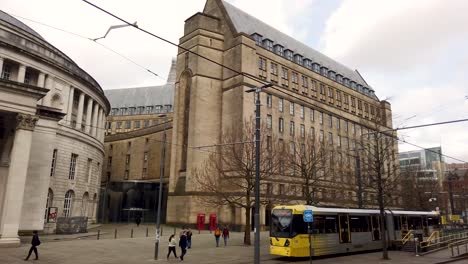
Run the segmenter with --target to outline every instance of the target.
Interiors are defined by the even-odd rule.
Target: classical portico
[[[34,131],[36,123],[39,119],[37,115],[37,101],[43,97],[48,90],[43,88],[31,86],[19,83],[2,80],[0,80],[0,123],[0,232],[0,246],[17,246],[20,242],[18,236],[19,225],[21,216],[21,208],[23,204],[24,192],[26,183],[33,131]]]

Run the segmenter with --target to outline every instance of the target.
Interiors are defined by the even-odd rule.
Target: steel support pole
[[[155,246],[154,259],[157,260],[158,258],[159,245],[161,230],[161,212],[162,202],[163,178],[165,171],[165,159],[166,137],[166,129],[167,117],[166,115],[163,125],[162,151],[161,161],[160,168],[160,175],[159,188],[158,199],[157,216],[156,231]]]
[[[259,216],[260,198],[260,94],[261,88],[255,88],[256,102],[256,122],[255,145],[256,147],[255,160],[255,211],[254,216],[255,234],[255,240],[254,261],[255,264],[260,264],[260,226],[259,222],[260,218]]]
[[[360,157],[358,152],[356,155],[356,172],[358,184],[358,198],[357,196],[358,202],[358,208],[363,208],[362,189],[362,180],[360,164]]]

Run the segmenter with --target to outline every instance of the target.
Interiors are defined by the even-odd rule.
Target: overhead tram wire
[[[286,92],[274,86],[275,84],[268,82],[250,74],[238,71],[221,63],[215,61],[205,56],[199,54],[193,51],[162,37],[159,36],[149,31],[131,23],[128,21],[100,7],[86,0],[82,0],[82,1],[114,18],[123,22],[134,28],[154,37],[162,41],[177,47],[187,52],[204,59],[223,68],[227,69],[239,75],[243,76],[252,80],[260,83],[264,85],[267,84],[273,84],[272,89],[303,102],[307,104],[311,104],[310,103],[301,98],[294,95]],[[409,142],[408,141],[404,141],[395,136],[393,138],[399,141],[425,150],[426,148],[417,145]],[[459,161],[463,160],[455,158],[440,153],[437,154]],[[314,105],[314,107],[320,109],[325,112],[330,112],[320,106]],[[341,117],[344,120],[354,122],[350,119]],[[381,131],[377,131],[377,133],[382,133]]]
[[[21,16],[13,14],[10,14],[11,16],[26,20],[43,26],[69,34],[81,38],[91,41],[96,44],[110,51],[126,60],[135,65],[141,68],[162,80],[166,81],[166,80],[156,73],[144,66],[140,64],[126,56],[120,53],[101,43],[96,41],[91,38],[63,29],[50,25],[31,19]]]

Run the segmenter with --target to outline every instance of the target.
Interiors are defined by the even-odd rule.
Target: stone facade
[[[106,118],[105,157],[102,172],[104,176],[101,183],[103,194],[100,209],[100,220],[104,222],[122,222],[133,221],[135,217],[141,216],[143,221],[155,221],[155,215],[154,210],[160,183],[162,151],[162,143],[166,140],[165,169],[163,180],[163,196],[164,200],[162,205],[163,217],[165,213],[167,192],[167,185],[169,177],[172,129],[172,109],[174,89],[176,60],[172,60],[167,83],[161,86],[128,88],[105,91],[112,106],[111,114]]]
[[[270,88],[261,93],[261,121],[271,123],[268,135],[274,135],[286,142],[293,141],[295,135],[314,136],[344,150],[347,167],[354,168],[352,151],[365,133],[392,128],[391,108],[388,102],[379,100],[372,89],[357,71],[352,70],[299,42],[229,4],[220,0],[208,0],[203,11],[187,19],[185,23],[184,36],[180,38],[177,62],[177,76],[174,105],[173,139],[167,217],[167,221],[173,223],[196,224],[197,213],[217,213],[220,222],[236,225],[246,224],[243,210],[232,208],[206,208],[197,201],[197,195],[205,195],[196,189],[193,179],[193,170],[202,167],[209,155],[201,155],[199,150],[186,146],[204,146],[222,143],[222,132],[243,125],[243,121],[253,119],[255,109],[253,93],[244,93],[248,88],[261,86],[265,82],[274,84],[274,89]],[[351,206],[356,204],[356,188],[354,175],[343,175],[341,184],[345,189],[324,191],[322,199],[324,204],[339,206]],[[273,191],[278,193],[280,184],[302,184],[298,178],[291,181],[273,183]],[[268,209],[261,206],[261,225],[267,223]],[[397,146],[396,141],[393,145],[393,164],[397,164]],[[341,195],[347,202],[337,205],[335,196]],[[373,190],[364,190],[364,197],[375,197]],[[368,199],[367,207],[377,206],[375,199]],[[185,48],[202,55],[210,60],[188,53]],[[397,198],[391,202],[396,207],[402,201]],[[223,68],[213,62],[221,64],[228,68]]]
[[[49,207],[57,207],[57,216],[88,216],[90,221],[94,221],[99,189],[101,166],[103,160],[104,121],[110,109],[109,104],[99,84],[89,75],[64,54],[45,40],[36,32],[24,24],[0,10],[0,98],[0,121],[0,151],[2,157],[0,175],[0,188],[0,245],[19,245],[18,231],[44,230],[52,233],[56,224],[47,223],[47,212]],[[64,200],[66,192],[71,194],[66,204]]]

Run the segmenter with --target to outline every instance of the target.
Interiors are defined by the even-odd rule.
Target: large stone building
[[[159,184],[163,141],[167,142],[165,165],[166,169],[163,179],[164,183],[164,202],[162,208],[166,208],[167,184],[169,178],[170,156],[170,145],[172,133],[172,108],[174,97],[175,67],[177,62],[173,59],[166,85],[156,86],[106,90],[105,93],[110,102],[112,110],[107,119],[105,143],[105,159],[103,168],[102,191],[100,217],[103,222],[121,222],[132,221],[134,217],[141,216],[143,221],[155,221],[155,205],[157,198]],[[166,211],[163,209],[163,217]],[[164,134],[167,136],[165,141]]]
[[[388,102],[379,100],[371,87],[358,72],[341,64],[222,0],[207,0],[203,12],[196,13],[185,21],[184,35],[180,40],[177,61],[177,76],[174,106],[174,117],[167,217],[167,222],[195,224],[198,213],[219,215],[219,221],[236,225],[245,225],[244,211],[238,208],[207,208],[196,198],[207,193],[200,192],[194,181],[194,170],[203,166],[209,155],[202,155],[196,147],[221,144],[223,131],[243,126],[245,120],[250,120],[254,115],[255,106],[253,94],[244,93],[247,89],[262,85],[261,80],[275,84],[273,88],[268,88],[261,95],[261,118],[269,130],[268,135],[273,135],[285,141],[293,141],[295,135],[307,136],[312,135],[335,145],[346,153],[358,150],[355,144],[371,131],[392,129],[391,107]],[[324,189],[321,198],[325,204],[334,205],[334,196],[344,194],[347,204],[355,204],[357,196],[354,175],[344,175],[345,187],[338,191]],[[368,206],[376,206],[375,191],[365,189],[362,195],[368,198]],[[262,225],[267,223],[268,209],[264,205],[260,209]],[[286,180],[273,183],[272,192],[279,193]],[[393,154],[391,163],[397,164],[397,144],[393,143],[391,150]],[[344,162],[352,169],[354,159],[351,153]],[[402,201],[397,197],[391,200],[390,206],[398,206]],[[189,53],[185,49],[201,54],[212,61]],[[235,71],[216,65],[213,61],[228,67]]]
[[[0,11],[0,167],[0,245],[19,245],[18,231],[53,230],[55,224],[46,222],[54,220],[55,214],[48,216],[48,207],[60,217],[85,216],[92,222],[95,217],[98,200],[101,169],[104,155],[103,148],[105,118],[111,108],[100,86],[93,78],[62,52],[49,43],[35,31],[6,13]]]

